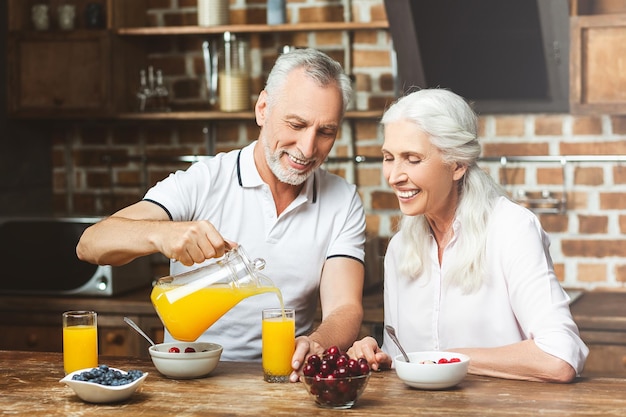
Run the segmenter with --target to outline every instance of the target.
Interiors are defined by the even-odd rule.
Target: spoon
[[[396,335],[394,327],[393,327],[389,325],[385,325],[385,330],[392,340],[397,346],[401,352],[406,362],[408,363],[410,362],[409,358],[407,354],[401,345]]]
[[[127,317],[124,317],[124,321],[131,327],[141,335],[153,346],[155,346],[155,344],[151,339],[134,321]]]

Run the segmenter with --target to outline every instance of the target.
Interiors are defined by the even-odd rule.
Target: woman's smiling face
[[[458,200],[458,182],[465,172],[466,168],[455,163],[450,164],[443,161],[441,152],[431,142],[429,136],[414,123],[404,120],[385,124],[384,135],[384,143],[382,148],[383,158],[383,175],[397,196],[402,213],[409,216],[413,216],[423,214],[431,218],[449,217],[450,213],[454,214]]]

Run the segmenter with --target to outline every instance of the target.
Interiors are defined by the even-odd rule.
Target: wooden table
[[[90,404],[82,402],[70,388],[58,382],[63,376],[61,353],[0,351],[0,415],[55,416],[201,416],[224,416],[247,415],[259,417],[306,415],[334,416],[344,413],[353,416],[402,416],[417,415],[440,416],[621,416],[626,415],[626,378],[583,378],[571,384],[549,384],[470,376],[454,389],[438,391],[424,391],[410,388],[398,379],[394,371],[374,372],[362,397],[351,410],[342,411],[317,408],[301,383],[271,384],[263,381],[260,363],[243,363],[221,362],[209,377],[195,380],[170,380],[161,376],[149,360],[117,357],[101,357],[100,362],[123,369],[139,369],[149,373],[142,390],[125,402],[114,404]]]

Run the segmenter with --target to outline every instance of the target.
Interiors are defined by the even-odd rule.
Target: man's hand
[[[317,354],[321,356],[325,349],[318,343],[307,336],[300,336],[296,338],[296,344],[294,354],[292,358],[292,365],[293,371],[290,376],[290,382],[299,382],[299,373],[305,363],[306,358],[312,354]]]
[[[158,226],[158,232],[154,236],[155,245],[160,252],[171,259],[179,261],[186,266],[190,266],[196,263],[202,263],[207,259],[221,257],[230,246],[222,237],[212,224],[207,221],[195,221],[193,222],[165,222]]]

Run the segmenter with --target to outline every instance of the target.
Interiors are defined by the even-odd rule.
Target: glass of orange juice
[[[63,313],[63,347],[64,369],[66,374],[82,369],[96,367],[98,366],[98,348],[97,325],[97,314],[93,311],[68,311]]]
[[[288,382],[290,373],[292,372],[291,360],[295,349],[295,310],[288,308],[283,309],[279,308],[262,310],[262,363],[264,375],[264,380],[268,382]]]

